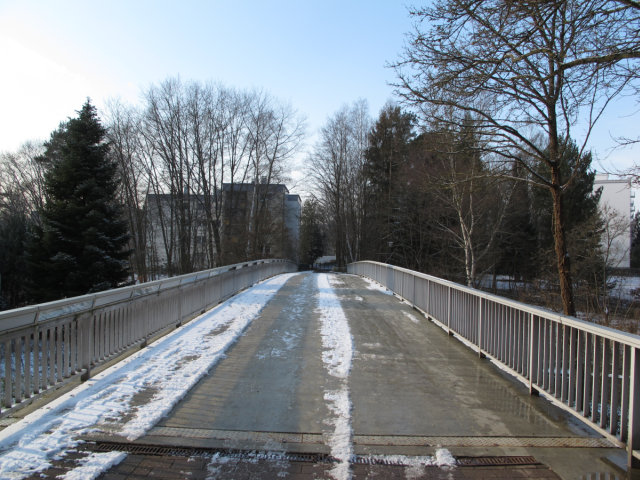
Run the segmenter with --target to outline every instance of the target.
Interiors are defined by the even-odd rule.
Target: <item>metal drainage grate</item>
[[[291,462],[316,463],[334,463],[338,460],[328,454],[314,453],[266,452],[231,449],[163,446],[100,441],[99,442],[91,442],[84,444],[85,449],[93,452],[102,453],[117,451],[137,455],[160,456],[181,456],[186,457],[205,456],[217,454],[240,461],[245,460],[283,460]],[[456,465],[462,467],[504,466],[542,465],[533,456],[498,456],[466,457],[456,457]],[[352,458],[350,463],[364,465],[406,466],[401,457],[374,457],[363,455],[357,455]]]
[[[93,442],[85,444],[85,449],[99,453],[103,453],[116,451],[138,455],[161,456],[203,456],[217,454],[240,460],[244,459],[259,460],[270,460],[274,459],[309,463],[332,462],[336,460],[326,454],[314,453],[307,454],[303,453],[273,452],[267,452],[251,451],[217,448],[175,447],[112,442],[104,442]]]
[[[540,465],[541,463],[531,456],[485,456],[481,457],[456,457],[457,466],[493,466]]]

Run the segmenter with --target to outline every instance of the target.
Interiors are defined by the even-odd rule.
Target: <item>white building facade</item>
[[[607,223],[604,234],[603,246],[608,253],[610,267],[617,268],[630,268],[631,232],[631,221],[633,216],[634,206],[633,202],[634,194],[631,188],[631,179],[611,179],[608,174],[597,174],[594,183],[594,190],[602,188],[600,200],[600,208]]]

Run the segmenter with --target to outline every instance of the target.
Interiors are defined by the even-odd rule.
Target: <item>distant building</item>
[[[214,197],[208,199],[201,195],[183,195],[180,199],[169,194],[148,194],[145,203],[147,215],[147,261],[151,271],[157,274],[169,274],[211,268],[217,260],[213,257],[222,256],[222,262],[228,264],[240,262],[250,258],[288,258],[297,262],[301,211],[301,200],[299,195],[291,194],[284,184],[225,184],[218,198],[222,201],[221,236],[222,253],[217,252],[207,218],[214,222]],[[209,216],[205,208],[212,208]]]
[[[597,174],[594,183],[594,191],[602,187],[602,192],[600,200],[600,207],[614,213],[620,220],[623,224],[617,232],[617,237],[613,240],[610,251],[609,266],[616,268],[630,268],[631,230],[631,222],[633,215],[634,205],[633,203],[634,193],[631,189],[631,183],[630,179],[610,179],[608,174]]]
[[[145,203],[147,224],[147,263],[152,272],[163,274],[173,274],[177,271],[205,269],[209,264],[206,253],[206,243],[207,239],[206,224],[205,203],[203,195],[183,195],[184,209],[180,208],[178,199],[169,194],[147,194]]]
[[[223,241],[224,255],[230,262],[241,261],[248,256],[267,258],[289,258],[297,262],[300,225],[301,203],[299,195],[290,194],[288,188],[282,184],[247,183],[241,184],[225,184],[222,189],[223,213]]]
[[[291,254],[290,258],[297,263],[299,262],[300,225],[301,219],[301,197],[297,194],[287,194],[285,197],[285,224],[288,234],[288,240],[290,244]]]

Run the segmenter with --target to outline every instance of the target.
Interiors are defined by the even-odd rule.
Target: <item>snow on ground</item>
[[[78,436],[93,433],[115,433],[133,440],[145,434],[162,417],[223,357],[224,353],[282,286],[293,274],[284,274],[263,282],[236,296],[123,361],[99,374],[72,391],[0,432],[0,479],[20,479],[51,467],[51,461],[64,458],[65,452],[74,449],[80,442]],[[64,477],[69,479],[94,478],[111,466],[120,462],[125,455],[110,453],[97,453],[84,458],[79,466]],[[135,394],[146,393],[151,397],[145,404],[135,406],[134,401]],[[113,431],[126,414],[126,420],[122,428]]]
[[[418,318],[409,312],[403,311],[402,314],[414,323],[418,324],[420,323]]]
[[[405,477],[409,480],[423,478],[426,472],[425,467],[435,466],[440,467],[456,467],[456,460],[448,450],[440,447],[435,453],[435,457],[427,456],[384,455],[368,455],[366,458],[373,462],[380,461],[384,464],[400,464],[408,467],[405,472]]]
[[[393,292],[380,284],[369,278],[365,277],[359,277],[368,284],[368,289],[378,291],[387,295],[393,295]]]
[[[609,278],[609,281],[615,284],[609,295],[628,301],[637,300],[638,296],[636,292],[640,291],[640,277],[613,276]]]
[[[318,305],[316,312],[319,314],[321,326],[320,330],[323,348],[322,359],[328,374],[337,380],[337,389],[325,391],[324,396],[331,415],[324,423],[334,428],[329,437],[328,444],[332,456],[338,460],[329,473],[336,480],[351,479],[350,461],[353,455],[353,448],[351,418],[351,404],[348,381],[353,355],[353,341],[348,322],[339,300],[332,287],[335,276],[323,273],[317,275],[317,284],[319,291],[317,295]]]

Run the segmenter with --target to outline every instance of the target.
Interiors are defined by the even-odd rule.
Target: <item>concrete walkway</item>
[[[367,281],[351,275],[339,275],[333,281],[353,337],[353,357],[349,383],[353,451],[357,460],[350,470],[354,478],[623,478],[622,471],[612,465],[626,461],[624,453],[544,399],[530,396],[525,388],[397,299],[374,290]],[[131,444],[115,436],[95,438],[97,449],[124,449],[131,452],[128,458],[102,477],[106,479],[137,478],[272,478],[325,478],[331,465],[327,440],[331,432],[325,389],[330,380],[323,362],[317,305],[317,274],[306,273],[292,277],[217,366],[151,432]],[[433,456],[439,447],[447,448],[459,461],[459,467],[447,468],[406,466],[401,457],[387,457],[387,466],[370,455]]]

